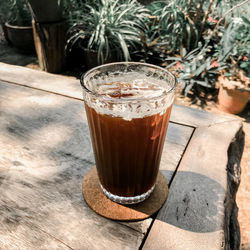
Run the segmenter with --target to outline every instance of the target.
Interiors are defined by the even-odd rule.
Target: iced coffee
[[[174,91],[176,87],[175,77],[165,70],[153,65],[136,63],[116,63],[101,66],[91,70],[81,80],[83,85],[85,106],[99,180],[101,188],[107,197],[116,202],[124,204],[128,204],[137,203],[147,198],[153,191],[159,169],[160,162],[174,96]]]

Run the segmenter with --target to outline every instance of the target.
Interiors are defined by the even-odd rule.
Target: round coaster
[[[116,203],[107,198],[104,193],[103,193],[99,184],[96,167],[93,167],[85,176],[83,180],[82,190],[84,198],[90,208],[100,215],[113,220],[126,221],[134,221],[141,220],[145,219],[149,217],[159,210],[167,199],[168,191],[168,185],[166,180],[162,173],[159,171],[155,188],[150,197],[143,201],[137,204],[128,205],[124,205]]]

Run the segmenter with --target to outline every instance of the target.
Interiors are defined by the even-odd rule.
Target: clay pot
[[[242,112],[246,106],[250,98],[250,88],[245,87],[244,89],[241,85],[243,84],[235,84],[235,82],[230,82],[226,77],[222,76],[220,76],[218,80],[219,80],[220,86],[218,97],[218,108],[223,111],[229,113],[234,114],[238,114]],[[237,85],[242,87],[237,87]]]

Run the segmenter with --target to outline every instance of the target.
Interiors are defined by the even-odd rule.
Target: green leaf
[[[242,20],[249,26],[250,26],[250,22],[245,16],[241,16]]]
[[[181,89],[184,90],[185,89],[186,85],[185,81],[181,81]]]
[[[189,23],[186,24],[187,39],[187,50],[191,49],[190,48],[191,36],[191,29]]]
[[[206,68],[207,65],[206,64],[202,64],[199,68],[198,66],[198,69],[195,70],[193,74],[196,76],[200,75]]]
[[[184,93],[186,97],[187,95],[194,85],[194,81],[191,80],[189,84],[187,84],[184,90]]]
[[[187,54],[187,51],[184,47],[183,49],[183,56],[184,58]]]
[[[116,34],[118,35],[118,39],[119,39],[121,45],[121,49],[122,49],[125,61],[126,61],[130,60],[130,56],[126,43],[123,38],[120,34]]]
[[[210,88],[213,87],[205,81],[196,80],[196,83],[202,86]]]
[[[246,68],[250,67],[250,63],[246,62],[242,62],[241,64],[240,62],[240,67],[242,68]]]
[[[173,60],[176,61],[182,61],[182,59],[178,57],[168,57],[164,59],[167,61]]]

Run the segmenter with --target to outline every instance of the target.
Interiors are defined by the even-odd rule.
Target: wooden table
[[[88,127],[83,105],[81,88],[78,80],[0,63],[0,222],[0,249],[146,249],[227,249],[237,243],[237,207],[235,203],[235,195],[239,182],[240,169],[239,164],[243,146],[244,136],[241,122],[231,116],[220,116],[176,105],[173,109],[161,163],[161,170],[169,182],[169,196],[162,209],[154,217],[138,222],[124,223],[108,220],[94,213],[86,204],[82,196],[82,179],[89,169],[94,165],[94,161]]]

